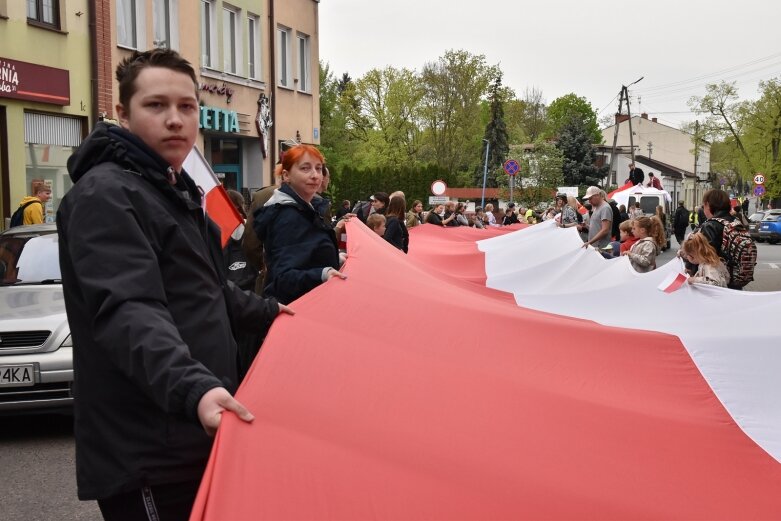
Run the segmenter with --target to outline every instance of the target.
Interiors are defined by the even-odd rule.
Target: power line
[[[768,56],[723,69],[712,73],[706,74],[683,80],[672,82],[666,84],[654,85],[638,89],[636,90],[643,92],[651,92],[657,90],[663,90],[682,85],[688,83],[697,82],[712,76],[717,76],[757,64],[766,61],[774,59],[781,56],[781,51]]]

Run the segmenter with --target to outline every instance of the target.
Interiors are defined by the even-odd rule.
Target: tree
[[[480,103],[487,90],[490,81],[496,74],[495,67],[487,66],[484,55],[474,55],[462,50],[457,51],[449,50],[436,61],[425,64],[420,77],[426,89],[421,116],[425,134],[426,154],[423,159],[428,159],[443,167],[450,173],[461,172],[471,172],[477,164],[480,156],[473,153],[478,150],[483,130],[480,123],[481,107]]]
[[[368,166],[378,167],[403,164],[416,161],[420,142],[420,131],[418,123],[418,115],[421,109],[421,102],[424,92],[414,71],[389,67],[382,70],[372,69],[356,82],[355,94],[359,104],[361,114],[368,121],[371,131],[366,133],[366,140],[371,146],[365,150],[364,157]]]
[[[535,142],[542,136],[546,126],[547,116],[547,109],[542,91],[534,87],[524,89],[523,103],[522,124],[528,138],[529,142]]]
[[[545,136],[554,138],[558,136],[565,125],[568,125],[573,118],[580,121],[588,136],[589,140],[592,144],[602,144],[603,137],[598,124],[596,112],[589,102],[584,97],[580,97],[573,93],[570,93],[558,98],[551,103],[547,110],[547,127]]]
[[[490,111],[490,120],[485,129],[483,145],[487,141],[489,145],[487,162],[488,172],[486,180],[486,186],[497,187],[496,175],[506,158],[509,151],[508,135],[504,119],[504,98],[508,93],[502,90],[502,73],[498,72],[491,86],[489,95]],[[483,168],[477,167],[474,182],[477,186],[482,185],[483,173]],[[483,147],[483,161],[485,161],[485,147]]]
[[[601,185],[607,172],[608,166],[600,168],[595,165],[596,153],[593,143],[593,137],[589,129],[581,118],[574,115],[559,128],[556,146],[563,154],[563,181],[568,186],[582,186]]]

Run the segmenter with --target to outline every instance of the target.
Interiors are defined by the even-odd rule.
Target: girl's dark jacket
[[[278,311],[278,304],[243,292],[225,280],[216,227],[203,217],[200,192],[188,175],[176,176],[178,183],[173,187],[166,176],[174,174],[167,163],[132,133],[100,122],[67,163],[74,186],[66,195],[57,213],[60,258],[66,309],[74,346],[74,378],[77,491],[80,499],[100,499],[148,485],[200,480],[212,443],[197,419],[197,405],[205,392],[221,385],[233,393],[237,384],[234,327],[259,329],[268,327]]]
[[[284,304],[290,303],[322,283],[329,268],[339,269],[338,247],[334,231],[313,207],[302,199],[288,184],[284,183],[254,215],[254,228],[258,237],[263,244],[266,269],[264,295],[274,297]]]

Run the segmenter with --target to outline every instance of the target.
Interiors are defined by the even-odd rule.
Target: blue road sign
[[[756,185],[753,190],[753,194],[758,197],[762,197],[765,194],[766,190],[764,186],[765,185]]]
[[[509,176],[513,176],[520,172],[520,166],[517,161],[513,159],[508,159],[503,165],[504,170]]]

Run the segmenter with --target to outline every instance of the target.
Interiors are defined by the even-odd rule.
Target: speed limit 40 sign
[[[759,173],[754,176],[753,180],[756,185],[760,185],[764,184],[765,180],[765,178],[763,174]]]

